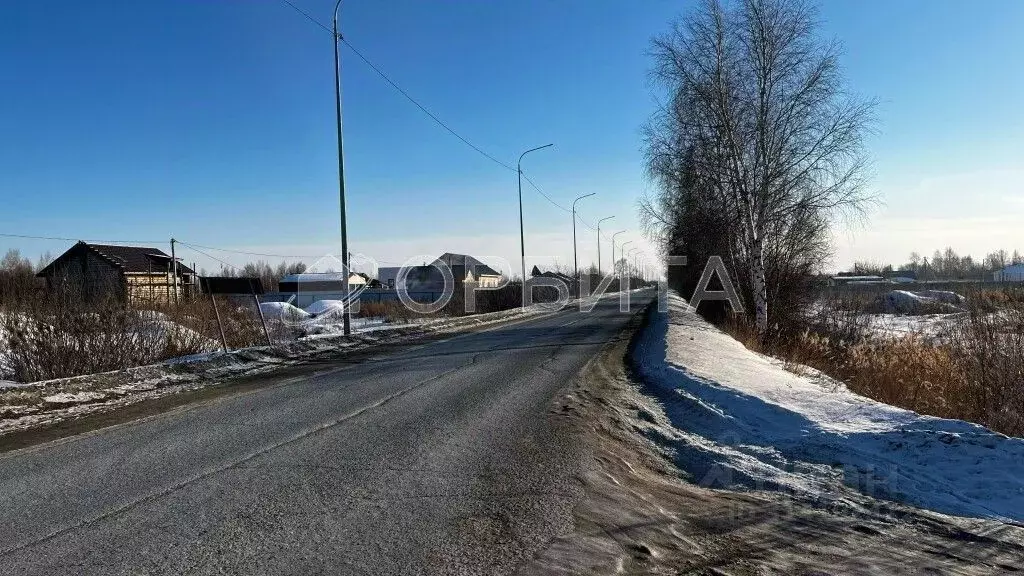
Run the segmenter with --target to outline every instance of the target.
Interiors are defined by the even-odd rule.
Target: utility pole
[[[173,285],[174,295],[173,299],[176,306],[179,302],[178,297],[178,267],[175,248],[176,240],[172,237],[170,241],[171,250]]]
[[[601,277],[602,276],[601,267],[601,252],[600,247],[601,241],[600,228],[601,222],[612,219],[616,216],[612,216],[606,217],[598,220],[597,225],[597,260],[598,276]]]
[[[616,272],[615,265],[616,267],[615,252],[615,237],[620,234],[626,232],[626,230],[621,230],[613,233],[611,240],[612,248],[612,274],[615,276]]]
[[[625,262],[626,261],[625,256],[626,252],[625,251],[625,247],[634,241],[628,241],[623,243],[620,247],[620,257],[624,260],[624,264],[623,268],[625,268],[627,273],[627,281],[628,279],[628,267]],[[621,271],[620,274],[621,277]]]
[[[628,284],[631,290],[632,288],[632,282],[633,276],[635,272],[635,258],[633,259],[634,267],[629,266],[629,259],[638,248],[633,247],[626,254],[626,261]]]
[[[341,0],[337,0],[334,13],[333,24],[334,60],[335,68],[335,91],[336,107],[338,164],[340,207],[341,235],[341,245],[344,271],[343,290],[347,298],[349,290],[349,267],[346,204],[344,166],[342,115],[341,84],[341,67],[339,47],[342,36],[338,31],[338,18]],[[351,333],[351,306],[346,304],[343,316],[343,334],[348,337]]]
[[[525,309],[527,302],[527,281],[525,259],[525,246],[523,220],[522,197],[522,174],[521,163],[524,156],[531,152],[553,146],[553,144],[548,144],[527,150],[521,154],[517,163],[518,188],[521,250],[522,290],[521,307]]]
[[[572,208],[573,241],[574,255],[574,277],[577,287],[577,297],[581,299],[581,286],[579,280],[579,275],[577,255],[576,224],[576,203],[580,200],[587,197],[593,196],[597,193],[589,193],[591,194],[582,195],[576,198],[573,203]]]

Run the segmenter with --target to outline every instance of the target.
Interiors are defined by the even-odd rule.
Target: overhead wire
[[[502,161],[475,144],[452,128],[410,94],[344,37],[339,34],[337,39],[343,43],[361,60],[395,90],[430,118],[438,125],[469,147],[490,161],[507,170],[514,172],[520,171],[515,167]],[[547,194],[529,177],[523,174],[523,179],[539,194],[550,203],[564,212],[571,213],[571,209],[567,208],[556,201]],[[334,31],[289,0],[281,0],[286,4],[300,14],[333,36]],[[596,230],[591,224],[580,218],[581,222],[589,229]]]
[[[222,264],[223,265],[233,269],[237,270],[240,268],[236,266],[218,258],[207,253],[186,242],[177,241],[182,245],[204,256]]]
[[[61,237],[4,233],[0,233],[0,237],[28,239],[64,241],[76,242],[81,241],[99,244],[160,244],[168,240],[107,240]]]

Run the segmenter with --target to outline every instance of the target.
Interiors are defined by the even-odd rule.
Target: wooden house
[[[171,256],[156,248],[91,244],[80,241],[39,272],[37,276],[45,278],[51,290],[61,289],[71,291],[87,302],[112,297],[132,303],[163,303],[175,301],[175,289],[179,300],[197,293],[196,273],[179,262],[176,268],[178,278],[175,283],[175,270]]]

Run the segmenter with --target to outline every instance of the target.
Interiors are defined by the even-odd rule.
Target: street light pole
[[[351,334],[351,302],[348,302],[349,294],[349,288],[350,265],[347,232],[346,202],[344,168],[341,86],[341,68],[339,46],[342,37],[338,30],[338,18],[340,6],[342,0],[338,0],[334,11],[333,28],[335,74],[336,117],[337,123],[337,142],[339,185],[342,257],[343,269],[343,289],[347,303],[344,310],[343,319],[343,333],[347,336]]]
[[[616,216],[612,216],[606,217],[598,220],[597,225],[597,263],[598,273],[599,279],[602,275],[601,268],[601,253],[600,247],[601,241],[600,228],[601,222],[612,219]]]
[[[527,302],[527,282],[525,262],[525,246],[523,220],[522,197],[522,176],[521,163],[524,156],[529,153],[534,151],[553,146],[552,144],[545,145],[530,149],[522,153],[517,162],[518,190],[521,245],[522,292],[521,307],[525,309]]]
[[[621,230],[613,233],[611,240],[612,250],[612,274],[615,275],[615,262],[616,264],[615,255],[615,237],[620,234],[626,232],[626,230]]]
[[[628,245],[633,243],[633,241],[626,241],[619,247],[620,249],[620,253],[622,256],[622,258],[625,262],[625,247]],[[627,270],[627,278],[628,280],[628,266],[624,266]],[[614,267],[614,262],[613,265]]]
[[[638,248],[633,247],[626,253],[627,269],[627,276],[629,288],[632,289],[632,279],[635,269],[635,257],[634,260],[634,267],[630,268],[629,265],[629,259]]]
[[[577,297],[581,297],[580,288],[578,267],[577,250],[576,227],[576,203],[580,200],[587,197],[593,196],[597,193],[590,193],[577,197],[574,201],[572,205],[573,242],[574,254],[574,280],[577,285]]]

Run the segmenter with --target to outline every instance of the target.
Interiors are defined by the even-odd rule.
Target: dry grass
[[[763,343],[751,327],[741,320],[733,320],[724,327],[750,349],[779,358],[791,366],[807,365],[845,383],[853,391],[882,402],[930,415],[976,422],[1008,435],[1024,436],[1024,301],[1014,295],[1000,296],[990,293],[957,319],[935,340],[911,334],[895,339],[874,338],[869,332],[861,314],[856,309],[826,308],[799,329],[777,334]],[[997,303],[999,312],[989,312]]]
[[[117,299],[108,299],[87,304],[59,293],[47,293],[38,298],[6,305],[0,317],[0,330],[6,338],[6,368],[15,381],[29,382],[96,373],[149,364],[170,358],[216,350],[220,347],[220,334],[212,305],[208,300],[197,300],[175,305],[152,306],[147,309],[134,308]],[[218,303],[229,347],[238,348],[266,342],[255,311],[225,300]]]

